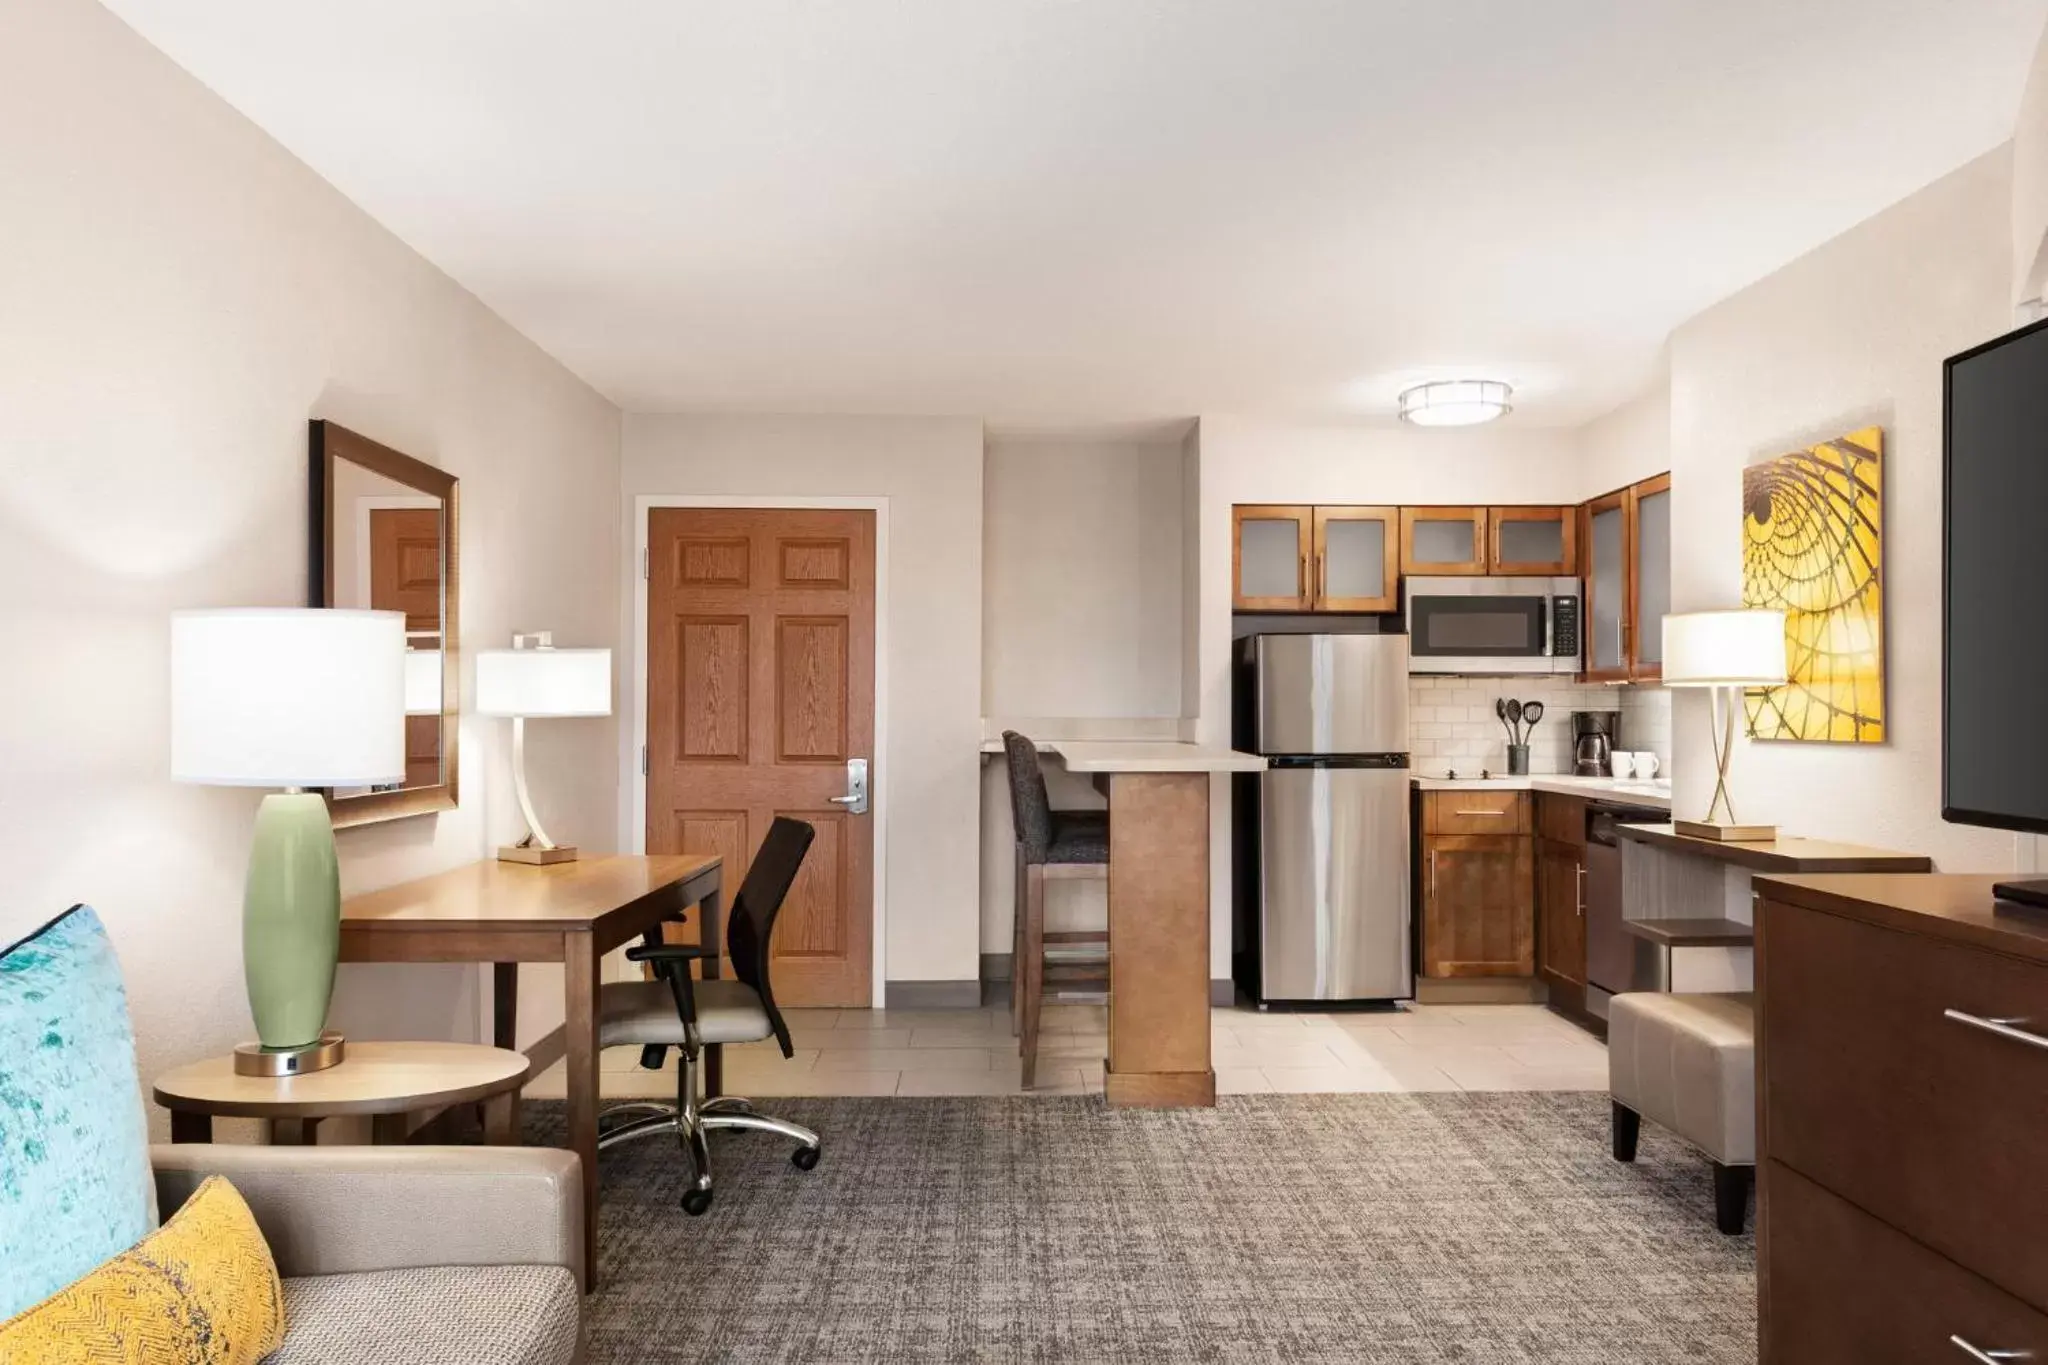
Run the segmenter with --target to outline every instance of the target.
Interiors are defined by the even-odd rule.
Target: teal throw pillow
[[[131,1027],[117,959],[97,914],[79,905],[0,952],[0,1320],[5,1320],[75,1281],[149,1234],[156,1222],[146,1119],[139,1086]]]

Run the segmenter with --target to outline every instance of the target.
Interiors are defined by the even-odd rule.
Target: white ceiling
[[[1139,422],[1205,411],[1341,422],[1386,416],[1402,382],[1465,372],[1510,379],[1522,390],[1516,422],[1576,424],[1640,389],[1674,324],[2007,138],[2047,0],[444,0],[107,0],[111,8],[550,352],[626,408],[975,414],[1015,425]]]

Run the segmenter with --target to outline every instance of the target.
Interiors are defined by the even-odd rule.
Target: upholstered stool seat
[[[1043,862],[1064,865],[1087,864],[1107,864],[1110,835],[1107,812],[1054,812],[1051,837],[1045,851]]]
[[[1741,1233],[1756,1159],[1755,1038],[1753,998],[1750,994],[1680,994],[1643,992],[1618,995],[1610,1003],[1608,1046],[1611,1097],[1614,1107],[1614,1154],[1620,1161],[1634,1160],[1639,1120],[1646,1117],[1703,1152],[1714,1164],[1718,1224],[1724,1233]]]
[[[677,1008],[674,993],[666,980],[607,983],[600,995],[600,1045],[686,1046],[686,1026]],[[705,1045],[756,1042],[775,1035],[759,993],[739,980],[714,979],[693,982],[699,1042]]]

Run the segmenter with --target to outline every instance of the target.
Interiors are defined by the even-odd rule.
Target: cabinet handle
[[[2012,1040],[2048,1051],[2048,1038],[2020,1026],[2030,1022],[2024,1018],[1987,1018],[1950,1008],[1944,1010],[1944,1018]]]
[[[1437,850],[1431,850],[1430,857],[1430,894],[1433,900],[1437,894]]]
[[[1583,864],[1575,864],[1577,890],[1575,910],[1580,917],[1584,916],[1586,905],[1586,869]]]
[[[1952,1335],[1949,1340],[1969,1358],[1984,1365],[2000,1365],[2004,1362],[2033,1360],[2034,1352],[2026,1350],[1983,1349],[1976,1346],[1960,1335]]]
[[[1458,816],[1484,817],[1491,818],[1505,818],[1510,812],[1492,809],[1457,809],[1452,813]]]

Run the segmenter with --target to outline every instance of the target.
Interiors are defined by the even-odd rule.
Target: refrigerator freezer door
[[[1269,1001],[1362,1000],[1403,999],[1413,995],[1410,936],[1409,774],[1403,769],[1294,767],[1261,774],[1262,848],[1261,852],[1260,999]]]
[[[1256,640],[1257,750],[1266,755],[1404,753],[1408,751],[1408,637],[1404,635],[1299,635],[1260,635]]]

